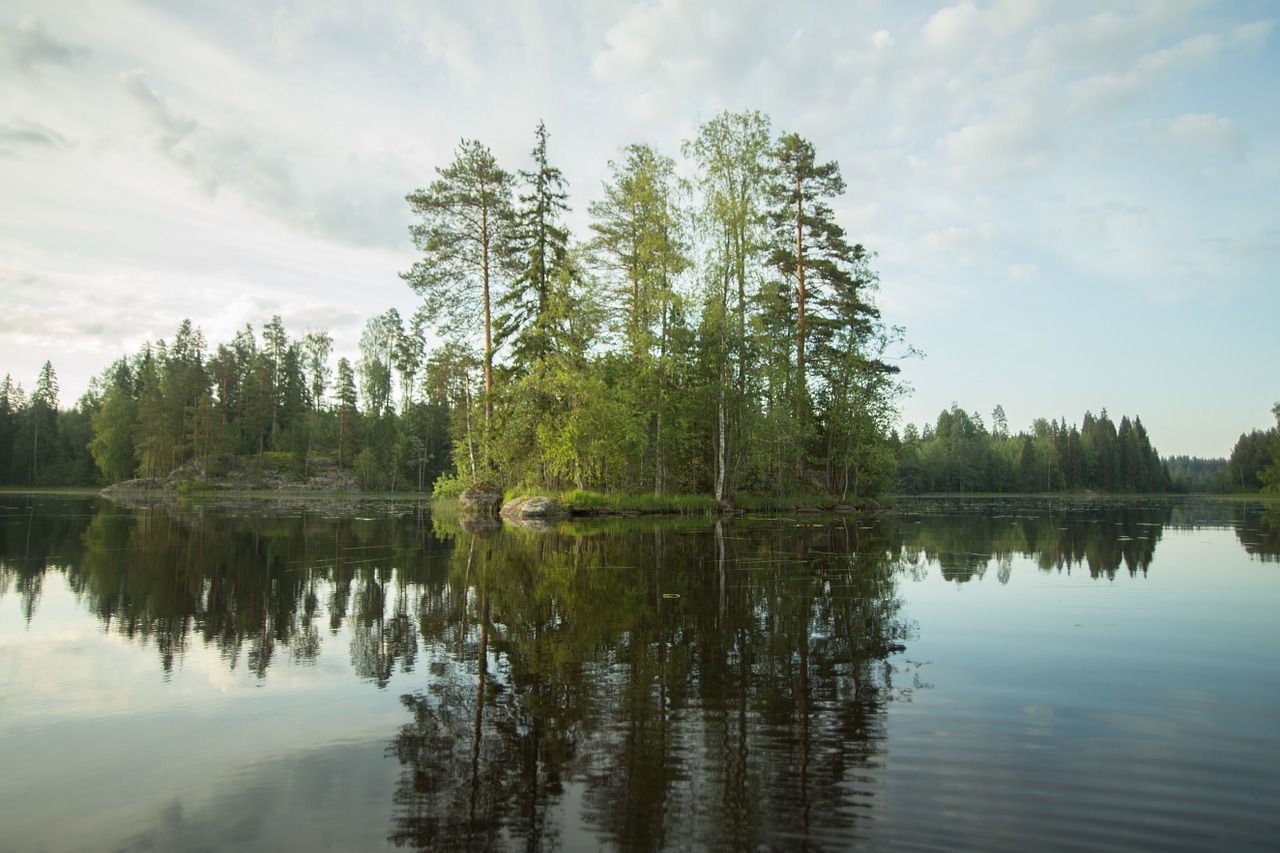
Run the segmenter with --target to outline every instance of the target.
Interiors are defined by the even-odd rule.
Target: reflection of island
[[[648,850],[684,843],[731,848],[786,845],[785,839],[849,837],[859,820],[883,731],[885,702],[895,694],[885,654],[904,635],[886,542],[842,523],[809,527],[758,527],[742,522],[695,530],[606,528],[589,536],[511,532],[487,541],[460,535],[443,607],[434,611],[430,687],[402,699],[412,715],[388,750],[404,764],[391,842],[424,849],[554,848],[568,808],[577,808],[590,836],[576,843]]]

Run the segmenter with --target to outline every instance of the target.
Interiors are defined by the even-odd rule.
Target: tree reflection
[[[1114,579],[1122,568],[1131,576],[1148,572],[1164,527],[1169,524],[1178,504],[1153,500],[1138,501],[1036,500],[1028,498],[955,501],[927,499],[906,501],[898,519],[898,534],[902,547],[938,564],[946,581],[962,583],[983,578],[990,564],[996,562],[998,582],[1009,582],[1013,556],[1031,559],[1043,572],[1070,572],[1079,566],[1092,577]]]
[[[460,531],[450,579],[449,611],[433,600],[420,624],[436,629],[431,686],[402,699],[413,715],[389,748],[404,765],[391,841],[400,846],[547,849],[559,843],[556,811],[579,802],[583,821],[599,844],[634,850],[662,849],[684,839],[710,848],[782,844],[782,839],[845,836],[860,812],[860,779],[873,771],[883,729],[884,704],[895,695],[885,656],[905,634],[894,585],[895,564],[886,542],[843,523],[800,528],[739,522],[698,529],[612,527],[575,535],[554,531],[540,535],[511,530],[482,541]]]
[[[22,529],[20,559],[14,559],[17,519],[5,516],[0,527],[0,591],[13,584],[33,603],[51,555],[85,608],[98,616],[106,630],[154,645],[165,673],[172,670],[195,641],[216,648],[231,669],[242,664],[263,679],[284,648],[292,661],[306,663],[321,654],[326,607],[330,634],[350,626],[353,663],[358,672],[383,687],[393,669],[412,670],[418,634],[412,618],[412,590],[420,588],[450,546],[432,536],[424,518],[407,506],[367,514],[368,507],[261,503],[245,506],[189,506],[162,504],[133,507],[82,501],[43,501],[29,540]]]

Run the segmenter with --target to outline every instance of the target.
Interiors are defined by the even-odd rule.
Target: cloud
[[[1111,72],[1115,67],[1130,64],[1136,55],[1151,51],[1157,45],[1184,30],[1186,9],[1177,3],[1165,2],[1118,11],[1109,8],[1095,14],[1060,19],[1038,30],[1031,38],[1027,50],[1027,58],[1030,63],[1060,70],[1083,68]]]
[[[674,107],[673,101],[682,101],[689,93],[712,93],[722,103],[711,106],[741,106],[739,95],[754,90],[771,57],[779,53],[770,46],[796,37],[797,25],[778,22],[775,7],[760,0],[751,0],[730,8],[688,0],[662,0],[654,5],[631,7],[605,35],[605,46],[592,58],[592,73],[598,80],[651,96],[643,105],[652,115]]]
[[[1148,53],[1140,57],[1127,69],[1121,72],[1096,74],[1073,82],[1066,87],[1068,109],[1073,112],[1094,116],[1115,112],[1131,105],[1173,74],[1189,68],[1210,58],[1221,49],[1222,39],[1214,34],[1200,34],[1183,40],[1172,47]]]
[[[1168,124],[1168,133],[1174,141],[1188,144],[1202,151],[1210,152],[1236,159],[1242,157],[1247,148],[1247,140],[1238,127],[1230,120],[1211,113],[1205,114],[1184,114]]]
[[[1016,263],[1010,265],[1007,270],[1011,278],[1020,282],[1028,282],[1034,280],[1038,273],[1038,265],[1033,263]]]
[[[933,14],[921,30],[921,35],[926,44],[934,48],[947,52],[971,49],[979,39],[983,28],[980,14],[973,2],[964,2],[957,5],[944,8]]]
[[[88,48],[59,40],[48,32],[41,20],[28,16],[16,25],[0,27],[0,61],[6,62],[24,72],[29,74],[42,64],[69,66],[89,53]]]
[[[1241,46],[1247,50],[1254,51],[1261,49],[1269,38],[1275,24],[1275,20],[1261,20],[1236,27],[1231,33],[1231,40],[1233,44]]]
[[[945,136],[939,144],[950,161],[953,176],[961,180],[972,180],[985,184],[1025,179],[1039,175],[1049,170],[1058,151],[1052,129],[1046,121],[1029,107],[1009,107],[987,116]]]
[[[122,72],[116,78],[121,89],[134,103],[141,107],[153,124],[161,130],[160,145],[171,156],[176,158],[180,155],[176,150],[178,145],[197,130],[199,126],[195,120],[172,111],[166,102],[150,85],[146,72],[140,69],[135,69],[130,71]]]
[[[482,87],[486,74],[485,64],[481,60],[473,31],[454,16],[438,12],[428,12],[428,18],[419,29],[418,37],[429,54],[444,64],[454,85],[463,91],[474,92]]]
[[[919,245],[930,252],[941,253],[952,257],[957,264],[963,267],[971,267],[976,264],[980,255],[999,238],[998,230],[991,223],[983,223],[970,227],[953,226],[931,231],[919,239]]]
[[[341,170],[346,177],[336,185],[316,168],[313,152],[271,145],[271,136],[246,128],[225,129],[208,126],[174,109],[152,86],[145,71],[137,69],[117,75],[118,88],[139,110],[159,152],[189,175],[201,190],[214,198],[225,189],[256,210],[302,231],[356,245],[397,246],[403,243],[403,204],[400,193],[372,190],[357,181],[358,170]]]
[[[1144,204],[1121,201],[1108,201],[1101,203],[1082,205],[1079,210],[1079,225],[1083,231],[1103,236],[1129,236],[1140,231],[1149,231],[1154,224],[1153,210]]]
[[[998,0],[982,11],[970,0],[946,7],[933,14],[921,29],[920,33],[923,43],[937,54],[948,56],[962,54],[971,56],[995,41],[1004,41],[1032,26],[1045,14],[1048,5],[1042,0]]]
[[[20,119],[15,119],[10,123],[0,122],[0,156],[18,156],[25,151],[36,149],[60,149],[66,147],[67,141],[61,134],[41,124]]]

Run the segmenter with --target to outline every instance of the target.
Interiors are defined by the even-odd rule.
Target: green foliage
[[[446,500],[458,498],[464,490],[470,486],[470,482],[458,474],[445,472],[441,474],[434,482],[432,494],[435,499]]]
[[[486,396],[493,389],[493,306],[496,277],[510,273],[516,266],[511,244],[513,176],[500,167],[487,147],[474,140],[462,140],[450,165],[436,170],[440,177],[427,188],[413,191],[406,198],[418,220],[410,228],[411,238],[423,255],[402,277],[423,299],[427,315],[441,334],[471,334],[482,329]],[[491,420],[486,407],[486,424]]]
[[[1280,401],[1273,406],[1272,412],[1277,422],[1277,427],[1271,431],[1272,435],[1269,448],[1270,454],[1270,464],[1258,473],[1258,478],[1263,485],[1263,491],[1270,493],[1280,493]]]
[[[1256,492],[1270,484],[1263,478],[1275,462],[1273,450],[1280,429],[1272,428],[1267,430],[1253,430],[1240,436],[1232,450],[1223,477],[1223,487],[1225,491]]]
[[[953,403],[950,409],[942,411],[934,425],[926,425],[921,434],[912,424],[897,449],[898,467],[895,488],[908,493],[968,493],[1092,491],[1130,493],[1169,492],[1173,485],[1139,418],[1122,417],[1118,430],[1105,411],[1097,417],[1086,411],[1081,429],[1062,420],[1037,419],[1030,430],[1010,435],[1003,422],[1003,410],[997,406],[999,432],[988,432],[979,414],[965,412]]]
[[[1226,469],[1228,464],[1226,458],[1208,459],[1189,457],[1184,455],[1166,458],[1162,461],[1169,473],[1171,490],[1180,493],[1206,493],[1223,491],[1228,478]]]

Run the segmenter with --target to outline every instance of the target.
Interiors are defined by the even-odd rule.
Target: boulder
[[[487,483],[478,483],[463,491],[459,497],[459,510],[464,513],[491,515],[497,513],[502,502],[502,493]]]
[[[564,509],[555,499],[544,496],[515,499],[510,501],[502,506],[501,515],[505,518],[513,520],[544,519],[567,515]]]

